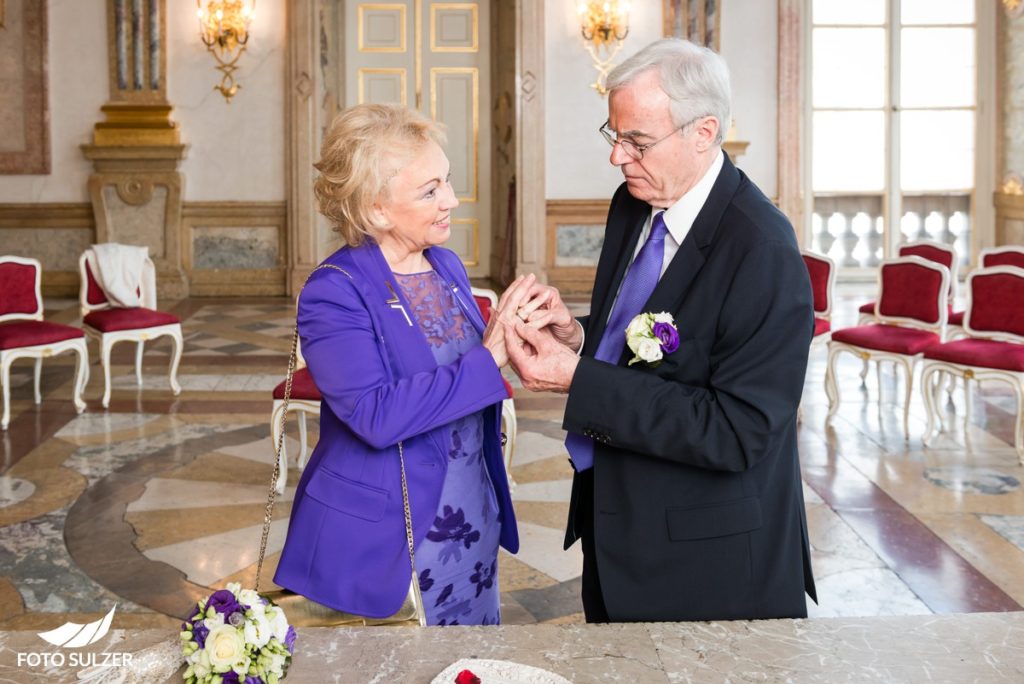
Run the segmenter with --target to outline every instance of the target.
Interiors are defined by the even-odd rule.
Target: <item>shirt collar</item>
[[[719,150],[715,159],[702,178],[684,195],[665,211],[664,218],[668,232],[677,244],[681,244],[692,226],[696,218],[706,201],[722,168],[724,161],[724,154]],[[663,210],[659,208],[652,208],[652,221],[654,215]]]

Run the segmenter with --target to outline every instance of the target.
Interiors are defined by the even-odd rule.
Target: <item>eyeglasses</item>
[[[635,160],[642,160],[646,151],[680,131],[686,128],[699,119],[704,117],[697,117],[678,127],[665,136],[650,143],[643,144],[639,144],[627,138],[620,138],[615,131],[609,128],[609,123],[607,120],[599,129],[599,131],[606,141],[613,147],[619,143],[624,152],[631,158]]]

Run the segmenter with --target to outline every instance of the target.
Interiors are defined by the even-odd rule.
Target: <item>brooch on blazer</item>
[[[634,354],[628,365],[640,362],[648,364],[651,368],[659,365],[665,353],[669,354],[677,350],[679,346],[679,335],[671,314],[663,312],[661,313],[642,313],[633,318],[627,327],[625,332],[627,345]]]
[[[391,294],[391,298],[385,301],[391,307],[389,308],[400,310],[409,326],[414,326],[408,314],[392,286],[390,281],[385,280],[385,283],[388,289]]]

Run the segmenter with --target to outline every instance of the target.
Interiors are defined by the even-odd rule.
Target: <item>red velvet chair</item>
[[[836,276],[835,262],[826,256],[802,249],[801,253],[810,278],[813,296],[815,317],[815,329],[811,344],[813,346],[827,342],[830,338],[831,324],[831,313],[833,305],[833,293]]]
[[[948,303],[951,308],[955,293],[958,260],[953,246],[928,240],[922,240],[913,242],[901,244],[898,249],[898,257],[915,256],[944,265],[950,271],[950,282],[948,294]],[[869,302],[859,308],[859,325],[864,325],[875,321],[875,302]]]
[[[868,362],[891,361],[904,367],[907,376],[903,410],[905,436],[909,439],[909,405],[912,389],[914,368],[917,361],[929,347],[943,342],[948,311],[946,304],[950,273],[943,265],[918,257],[903,257],[884,261],[880,267],[879,295],[874,316],[878,322],[834,331],[828,345],[829,351],[825,383],[829,401],[828,423],[838,410],[840,397],[835,368],[838,355],[843,352],[851,353]]]
[[[934,346],[925,351],[921,382],[928,418],[925,439],[926,446],[943,427],[938,405],[941,373],[949,373],[964,379],[966,405],[965,418],[965,432],[971,423],[970,381],[996,380],[1007,383],[1013,388],[1017,401],[1015,432],[1015,446],[1020,462],[1024,466],[1024,269],[1008,266],[996,266],[978,270],[968,275],[967,286],[970,296],[964,320],[964,328],[969,337]]]
[[[979,256],[979,268],[989,268],[997,266],[1011,266],[1024,269],[1024,246],[1009,245],[983,250]],[[951,340],[968,336],[963,327],[963,323],[966,311],[958,311],[950,314],[948,324],[947,339]]]
[[[81,414],[86,405],[82,396],[88,377],[88,354],[84,334],[81,329],[44,320],[44,311],[41,293],[41,263],[35,259],[3,255],[0,259],[0,381],[3,397],[2,430],[6,431],[10,421],[10,369],[13,362],[20,358],[34,358],[34,399],[36,404],[41,403],[40,379],[41,380],[42,359],[71,350],[77,354],[76,371],[72,397],[77,412]]]
[[[181,323],[179,317],[155,309],[156,293],[146,292],[143,285],[140,289],[141,301],[152,303],[153,307],[116,308],[111,305],[88,265],[91,248],[85,251],[79,259],[80,281],[80,305],[85,333],[99,341],[105,383],[102,405],[108,409],[111,393],[110,360],[111,350],[116,343],[127,341],[137,343],[135,360],[137,383],[142,386],[142,359],[145,341],[168,335],[173,341],[173,348],[170,360],[169,383],[174,396],[180,394],[181,390],[177,375],[183,347]]]
[[[1016,245],[1005,245],[997,247],[986,249],[981,252],[979,256],[979,263],[981,268],[989,268],[997,266],[1012,266],[1018,268],[1024,268],[1024,246]]]

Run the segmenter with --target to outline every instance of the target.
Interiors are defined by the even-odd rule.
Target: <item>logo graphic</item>
[[[105,637],[109,630],[117,604],[101,619],[84,625],[72,622],[68,622],[56,629],[38,634],[38,636],[52,645],[68,648],[78,648],[93,644]]]

